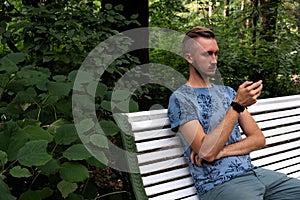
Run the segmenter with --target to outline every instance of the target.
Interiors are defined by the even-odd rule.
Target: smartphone
[[[264,76],[264,70],[262,69],[258,69],[260,70],[257,70],[254,76],[252,81],[255,82],[260,81],[258,80],[263,80]]]

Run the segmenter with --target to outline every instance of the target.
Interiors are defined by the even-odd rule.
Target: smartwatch
[[[237,102],[234,102],[234,101],[230,104],[233,108],[233,109],[239,113],[244,111],[245,109],[246,108]]]

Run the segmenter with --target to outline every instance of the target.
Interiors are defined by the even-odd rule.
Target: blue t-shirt
[[[219,124],[225,115],[230,106],[230,104],[235,97],[236,93],[232,88],[225,86],[213,85],[209,88],[192,88],[186,85],[183,85],[170,96],[168,110],[168,114],[170,121],[172,130],[176,132],[179,131],[179,136],[182,142],[184,150],[184,157],[188,160],[190,172],[194,180],[196,189],[198,194],[202,195],[216,186],[230,180],[235,177],[245,173],[253,168],[249,154],[240,156],[231,156],[222,158],[211,163],[204,161],[202,167],[197,166],[196,164],[192,164],[190,158],[191,148],[180,132],[178,127],[192,120],[199,120],[204,130],[205,134],[207,134]],[[231,134],[226,144],[227,145],[240,141],[242,139],[238,123],[237,121]]]

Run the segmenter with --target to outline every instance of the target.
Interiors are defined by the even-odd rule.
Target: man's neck
[[[211,83],[209,81],[209,77],[202,77],[201,75],[197,74],[198,75],[192,74],[189,77],[188,82],[187,80],[187,85],[193,88],[207,88],[211,87]]]

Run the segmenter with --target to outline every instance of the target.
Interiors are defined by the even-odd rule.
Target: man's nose
[[[217,55],[213,54],[211,56],[211,63],[213,64],[217,64]]]

